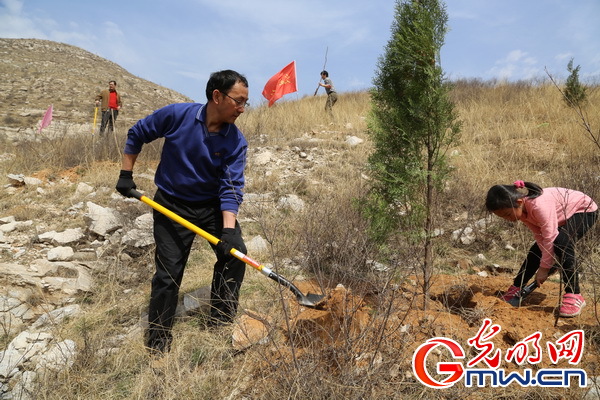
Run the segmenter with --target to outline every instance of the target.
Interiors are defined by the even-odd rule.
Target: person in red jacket
[[[559,311],[561,317],[573,317],[579,315],[586,303],[580,291],[575,250],[575,244],[596,222],[598,215],[598,206],[590,197],[579,191],[557,187],[542,188],[536,184],[519,180],[510,185],[496,185],[489,189],[486,200],[487,210],[508,221],[522,221],[534,234],[535,242],[531,247],[513,283],[502,297],[506,301],[513,299],[534,275],[538,286],[542,285],[548,277],[552,267],[556,265],[561,272],[565,290]]]
[[[122,106],[121,98],[116,89],[117,83],[112,79],[109,83],[109,88],[101,91],[96,97],[95,104],[101,106],[102,116],[99,134],[103,135],[106,128],[108,126],[109,133],[114,130],[114,123]]]

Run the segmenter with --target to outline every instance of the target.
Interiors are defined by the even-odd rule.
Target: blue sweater
[[[168,194],[185,201],[196,202],[219,200],[223,211],[230,211],[237,213],[243,198],[244,172],[246,162],[247,142],[242,133],[234,124],[224,124],[219,133],[209,133],[205,124],[206,114],[206,105],[195,103],[181,103],[169,105],[140,120],[129,130],[124,150],[125,154],[140,154],[143,145],[164,137],[161,159],[156,172],[155,181],[157,187]]]

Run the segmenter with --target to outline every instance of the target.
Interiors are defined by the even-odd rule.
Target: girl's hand
[[[538,285],[539,286],[541,286],[547,279],[549,275],[550,269],[544,268],[539,268],[537,271],[536,276],[535,278]]]

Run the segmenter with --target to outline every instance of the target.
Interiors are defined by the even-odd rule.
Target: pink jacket
[[[565,225],[567,220],[576,213],[593,212],[598,209],[597,204],[588,196],[581,192],[569,189],[555,187],[543,188],[543,193],[538,197],[533,199],[523,198],[524,202],[523,213],[520,219],[533,233],[536,241],[541,250],[542,254],[540,268],[551,268],[554,263],[554,247],[553,243],[558,235],[558,227]]]

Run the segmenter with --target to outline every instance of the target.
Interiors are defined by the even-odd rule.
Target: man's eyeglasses
[[[221,92],[223,94],[234,101],[237,107],[246,108],[244,107],[249,107],[250,104],[246,101],[241,101],[234,98],[225,93]]]

